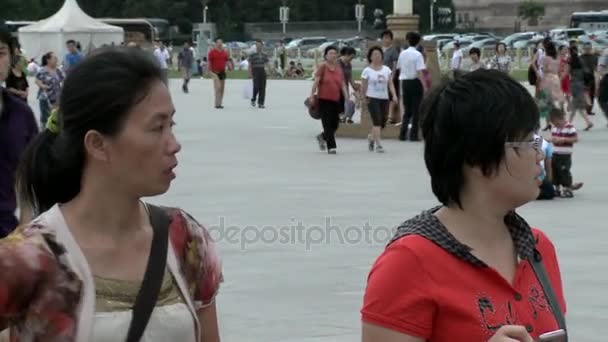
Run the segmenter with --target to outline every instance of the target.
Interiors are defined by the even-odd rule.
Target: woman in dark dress
[[[6,89],[11,93],[26,101],[28,97],[29,84],[26,76],[21,68],[20,59],[16,56],[12,58],[11,68],[6,79]]]

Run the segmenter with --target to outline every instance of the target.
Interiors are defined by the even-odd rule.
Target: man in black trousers
[[[261,108],[265,108],[264,103],[265,103],[266,87],[267,77],[266,70],[266,66],[269,62],[269,59],[267,55],[263,53],[263,45],[262,41],[258,39],[256,42],[256,52],[249,56],[249,73],[253,80],[253,95],[251,102],[252,107],[255,107],[257,97],[258,107]]]
[[[399,139],[402,141],[408,140],[408,126],[411,119],[411,128],[409,138],[412,141],[419,141],[418,133],[419,131],[419,109],[424,93],[424,86],[422,80],[422,73],[426,68],[423,56],[417,49],[417,45],[420,43],[421,37],[419,33],[415,32],[409,32],[406,37],[409,47],[401,52],[397,63],[397,67],[400,71],[399,79],[402,83],[403,97],[403,101],[405,109],[402,122]]]

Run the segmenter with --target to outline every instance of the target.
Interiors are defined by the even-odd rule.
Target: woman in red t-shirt
[[[341,103],[340,105],[341,94],[347,98],[344,76],[342,69],[338,64],[338,49],[334,46],[330,46],[325,49],[324,53],[325,63],[321,64],[315,73],[314,82],[311,92],[310,100],[313,104],[315,93],[318,98],[318,109],[320,114],[323,127],[323,132],[317,136],[317,140],[322,151],[327,148],[329,154],[336,154],[336,146],[335,133],[339,126],[339,115],[341,111]]]
[[[432,190],[442,205],[426,211],[402,224],[393,240],[375,262],[369,275],[362,310],[362,342],[369,342],[496,342],[519,341],[532,342],[542,334],[558,330],[561,316],[552,312],[565,313],[566,307],[559,268],[554,246],[545,234],[529,226],[523,218],[516,214],[515,209],[537,198],[540,184],[542,152],[540,140],[534,136],[540,120],[536,102],[524,87],[504,73],[496,70],[477,70],[434,90],[422,105],[425,162],[431,177]],[[541,258],[556,299],[550,301],[530,262]]]

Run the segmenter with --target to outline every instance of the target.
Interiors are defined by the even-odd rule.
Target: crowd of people
[[[224,277],[219,255],[208,231],[198,221],[180,208],[158,207],[144,202],[142,198],[164,194],[171,186],[181,146],[173,130],[175,109],[168,85],[166,55],[161,48],[152,54],[133,47],[104,47],[84,58],[70,40],[64,68],[58,68],[58,58],[52,51],[44,55],[36,79],[41,116],[40,127],[26,100],[29,86],[16,62],[15,45],[8,32],[0,31],[0,81],[8,80],[0,95],[0,146],[9,146],[0,152],[0,232],[0,330],[7,327],[15,340],[54,341],[99,341],[118,340],[212,342],[220,341],[215,297]],[[324,62],[316,69],[308,103],[320,116],[323,132],[316,137],[320,149],[337,154],[336,132],[350,96],[364,97],[373,124],[367,142],[370,151],[384,152],[380,132],[390,120],[401,120],[399,140],[424,141],[424,161],[431,178],[431,189],[440,204],[404,222],[369,273],[362,309],[362,342],[446,342],[465,335],[467,340],[498,342],[514,341],[531,342],[544,333],[567,333],[565,321],[566,303],[556,251],[549,237],[516,214],[517,208],[540,197],[547,184],[560,196],[572,198],[572,148],[579,138],[565,108],[585,116],[588,103],[580,100],[581,93],[589,95],[586,70],[574,47],[569,48],[570,101],[560,92],[563,78],[554,46],[547,40],[533,62],[537,88],[536,97],[508,74],[510,63],[502,44],[488,71],[477,57],[474,71],[458,73],[462,57],[457,52],[453,61],[454,77],[442,85],[431,85],[418,32],[407,33],[408,47],[400,52],[394,45],[392,31],[382,33],[383,46],[369,49],[361,84],[353,82],[352,49],[329,46],[324,52]],[[227,68],[233,68],[219,38],[207,57],[215,93],[215,109],[222,109]],[[267,58],[258,42],[257,51],[248,58],[254,89],[251,105],[264,108]],[[608,50],[594,69],[603,109],[607,110]],[[193,55],[187,44],[180,56],[184,93],[189,91]],[[551,137],[542,139],[541,116],[547,116]],[[400,99],[406,110],[398,110]]]

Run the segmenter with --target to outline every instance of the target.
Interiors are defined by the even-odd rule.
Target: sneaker
[[[252,100],[251,102],[251,106],[254,107],[256,106],[255,101],[256,100]]]
[[[373,152],[374,150],[374,145],[375,145],[373,140],[372,140],[370,136],[368,136],[368,148],[370,152]]]
[[[332,154],[333,155],[337,154],[337,153],[336,149],[329,149],[328,152],[328,154]]]
[[[383,153],[385,152],[382,145],[378,144],[377,144],[376,148],[376,152],[379,153]]]
[[[323,134],[320,134],[316,136],[319,145],[319,149],[322,151],[325,151],[326,147],[325,141],[322,135]]]
[[[261,104],[257,107],[260,109],[265,109],[265,106],[262,104]]]

